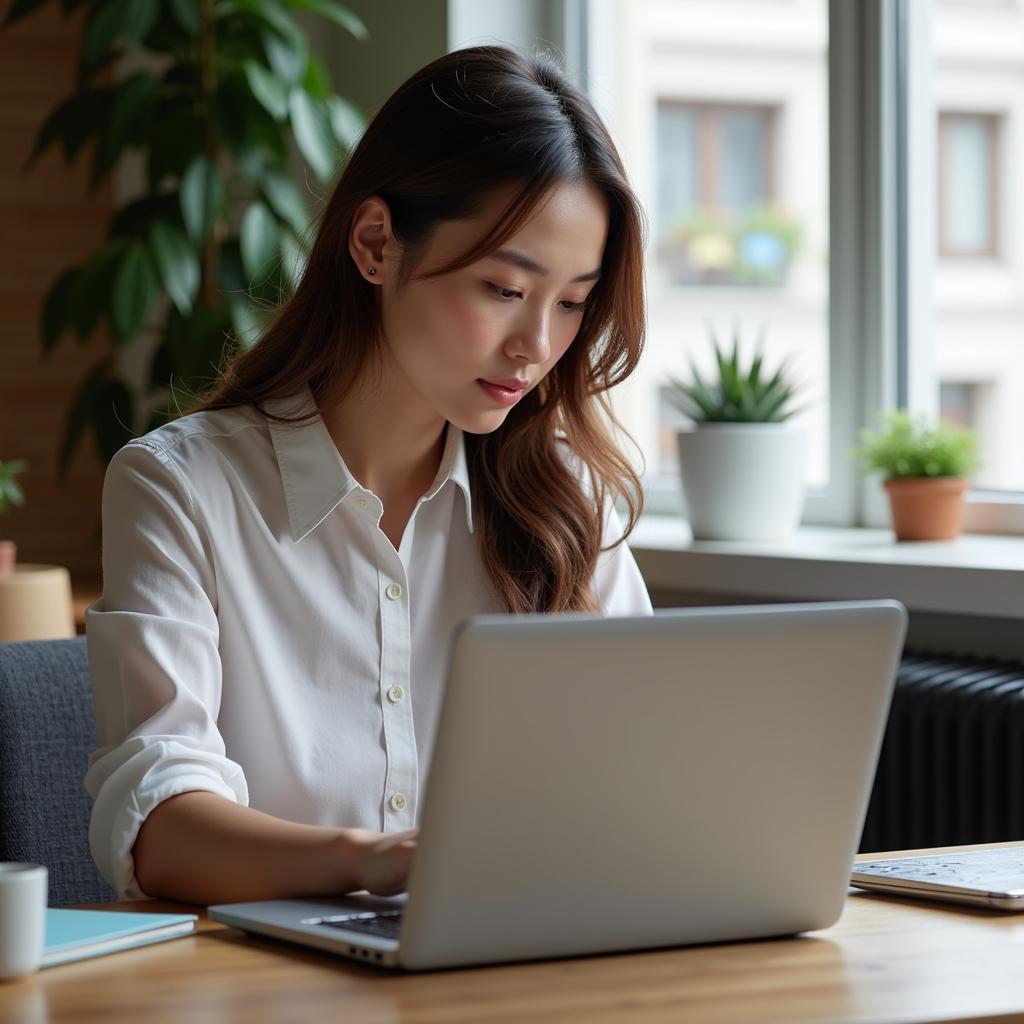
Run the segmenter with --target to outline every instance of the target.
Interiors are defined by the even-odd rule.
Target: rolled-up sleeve
[[[89,833],[90,850],[99,870],[121,899],[148,898],[135,877],[132,849],[142,823],[159,802],[186,791],[205,790],[248,805],[248,789],[241,767],[225,756],[225,745],[217,726],[222,684],[215,578],[209,545],[186,481],[167,452],[135,440],[117,452],[107,467],[102,496],[103,595],[85,611],[87,646],[97,725],[98,748],[91,754],[84,784],[93,802]]]

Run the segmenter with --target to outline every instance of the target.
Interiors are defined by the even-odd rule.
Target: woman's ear
[[[366,198],[360,205],[353,216],[348,238],[349,253],[360,273],[369,283],[382,284],[385,268],[385,254],[392,246],[390,211],[385,201],[379,196],[373,195]]]

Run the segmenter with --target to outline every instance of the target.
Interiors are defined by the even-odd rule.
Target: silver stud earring
[[[372,266],[368,268],[368,273],[371,277],[372,276],[376,274],[376,269]]]

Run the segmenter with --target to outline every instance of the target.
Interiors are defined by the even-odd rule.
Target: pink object
[[[16,561],[16,542],[8,540],[0,540],[0,575],[2,575],[13,572]]]

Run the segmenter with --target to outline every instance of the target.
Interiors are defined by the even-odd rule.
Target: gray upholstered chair
[[[91,858],[88,842],[90,799],[82,784],[90,752],[95,748],[95,722],[85,637],[0,644],[0,860],[43,863],[49,868],[49,905],[111,901],[117,896],[99,874]]]

